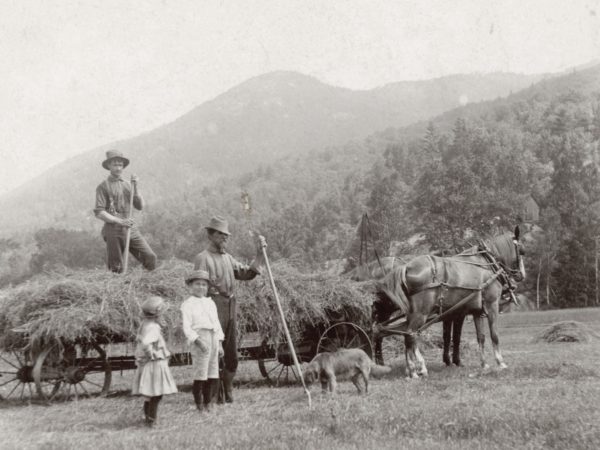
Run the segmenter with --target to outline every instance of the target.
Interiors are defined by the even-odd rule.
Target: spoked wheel
[[[363,350],[369,357],[373,358],[373,351],[370,339],[366,332],[359,326],[349,322],[341,322],[331,326],[322,334],[317,346],[317,353],[326,352],[334,352],[341,349],[359,348]]]
[[[33,386],[33,365],[30,352],[26,351],[13,350],[11,351],[0,353],[0,401],[4,400],[11,401],[15,400],[22,401],[29,401],[35,397]]]
[[[294,366],[292,361],[286,361],[282,362],[277,359],[259,359],[258,364],[261,375],[265,378],[274,386],[279,386],[299,382],[300,378]]]
[[[110,386],[112,372],[104,350],[96,343],[87,345],[67,346],[61,349],[57,345],[49,346],[38,355],[33,368],[33,377],[38,395],[47,402],[73,399],[77,400],[81,397],[90,397],[100,395],[106,395]]]
[[[300,382],[300,377],[294,365],[293,359],[286,343],[281,343],[275,346],[271,345],[265,340],[262,344],[262,348],[261,357],[257,359],[260,372],[263,377],[273,386],[278,386]],[[297,353],[300,362],[303,360],[303,353]],[[302,350],[301,346],[296,348],[297,352]]]

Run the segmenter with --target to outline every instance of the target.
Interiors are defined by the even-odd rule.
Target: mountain
[[[580,227],[591,237],[597,236],[600,189],[596,174],[600,169],[600,64],[542,81],[507,97],[456,108],[424,122],[374,133],[364,140],[298,157],[281,159],[250,174],[221,183],[217,188],[205,189],[196,209],[189,205],[177,213],[181,226],[163,227],[161,217],[149,222],[148,230],[152,240],[166,249],[162,254],[188,257],[187,247],[200,248],[201,236],[194,231],[194,223],[214,211],[222,211],[229,216],[238,237],[249,226],[239,203],[240,187],[251,195],[254,220],[252,226],[268,236],[270,252],[275,256],[310,266],[350,254],[358,258],[357,225],[362,213],[368,210],[381,253],[387,252],[391,242],[400,241],[402,250],[413,251],[404,240],[415,234],[434,231],[429,244],[457,245],[443,233],[446,219],[458,230],[475,229],[483,233],[494,233],[498,216],[504,224],[530,215],[526,204],[533,201],[539,209],[539,225],[556,233],[556,241],[546,243],[550,256],[558,251],[558,242],[572,237],[574,224],[588,220],[593,226]],[[595,248],[592,239],[565,249],[567,256]],[[161,238],[161,236],[186,236],[179,245]],[[587,268],[593,271],[593,255],[587,255]],[[558,218],[568,224],[560,229]],[[244,256],[252,257],[252,248]]]
[[[448,110],[434,117],[405,126],[374,133],[372,139],[382,138],[396,140],[407,140],[422,137],[429,123],[433,123],[440,131],[450,131],[458,118],[463,118],[476,123],[492,120],[502,121],[502,116],[506,115],[509,109],[519,109],[521,104],[543,103],[544,101],[563,102],[568,103],[572,101],[571,96],[597,97],[600,90],[600,62],[581,66],[552,77],[545,77],[532,85],[519,91],[515,91],[506,97],[466,105]]]
[[[359,91],[330,86],[311,77],[291,72],[275,72],[253,78],[196,108],[173,122],[133,138],[116,142],[85,152],[54,167],[30,182],[0,197],[0,229],[3,235],[48,226],[83,228],[98,226],[91,213],[95,187],[107,174],[100,166],[106,149],[119,148],[132,160],[130,171],[140,175],[140,186],[151,203],[179,199],[192,187],[207,185],[225,175],[231,176],[252,170],[260,165],[290,155],[303,155],[316,150],[339,146],[350,141],[360,141],[374,132],[392,127],[397,128],[435,116],[467,102],[477,102],[504,96],[528,86],[541,79],[541,75],[491,74],[455,75],[431,80],[392,83],[372,90]]]

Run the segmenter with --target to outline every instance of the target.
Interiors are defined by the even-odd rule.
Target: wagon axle
[[[15,374],[16,378],[22,383],[30,383],[34,381],[33,376],[33,365],[24,365],[17,370]]]
[[[83,382],[86,376],[86,373],[78,367],[69,367],[64,371],[63,380],[66,382],[72,384],[77,384]]]

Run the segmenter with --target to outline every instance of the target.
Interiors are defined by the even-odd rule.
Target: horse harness
[[[427,255],[431,267],[432,281],[426,285],[422,286],[413,294],[430,289],[440,288],[439,294],[437,300],[439,307],[439,313],[430,318],[420,327],[416,330],[411,332],[397,331],[393,334],[399,334],[412,335],[419,334],[434,323],[441,321],[446,316],[462,307],[468,302],[478,293],[490,286],[494,281],[498,280],[503,286],[507,286],[511,296],[511,300],[518,304],[513,292],[515,288],[507,273],[507,270],[503,266],[491,252],[485,242],[481,241],[478,246],[476,254],[480,254],[486,259],[487,264],[477,263],[449,258],[441,258],[445,265],[447,261],[452,261],[484,267],[491,268],[493,275],[477,287],[455,286],[443,280],[438,280],[438,270],[432,256]],[[450,288],[464,289],[473,291],[454,305],[445,311],[443,309],[444,293]],[[402,277],[405,288],[407,288],[405,281],[405,269]],[[457,256],[466,254],[463,253]]]

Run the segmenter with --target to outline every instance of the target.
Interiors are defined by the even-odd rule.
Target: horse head
[[[523,258],[525,253],[523,243],[519,240],[520,234],[520,228],[517,224],[513,233],[506,233],[497,237],[492,239],[489,243],[491,252],[509,276],[518,282],[524,280],[526,275]]]

